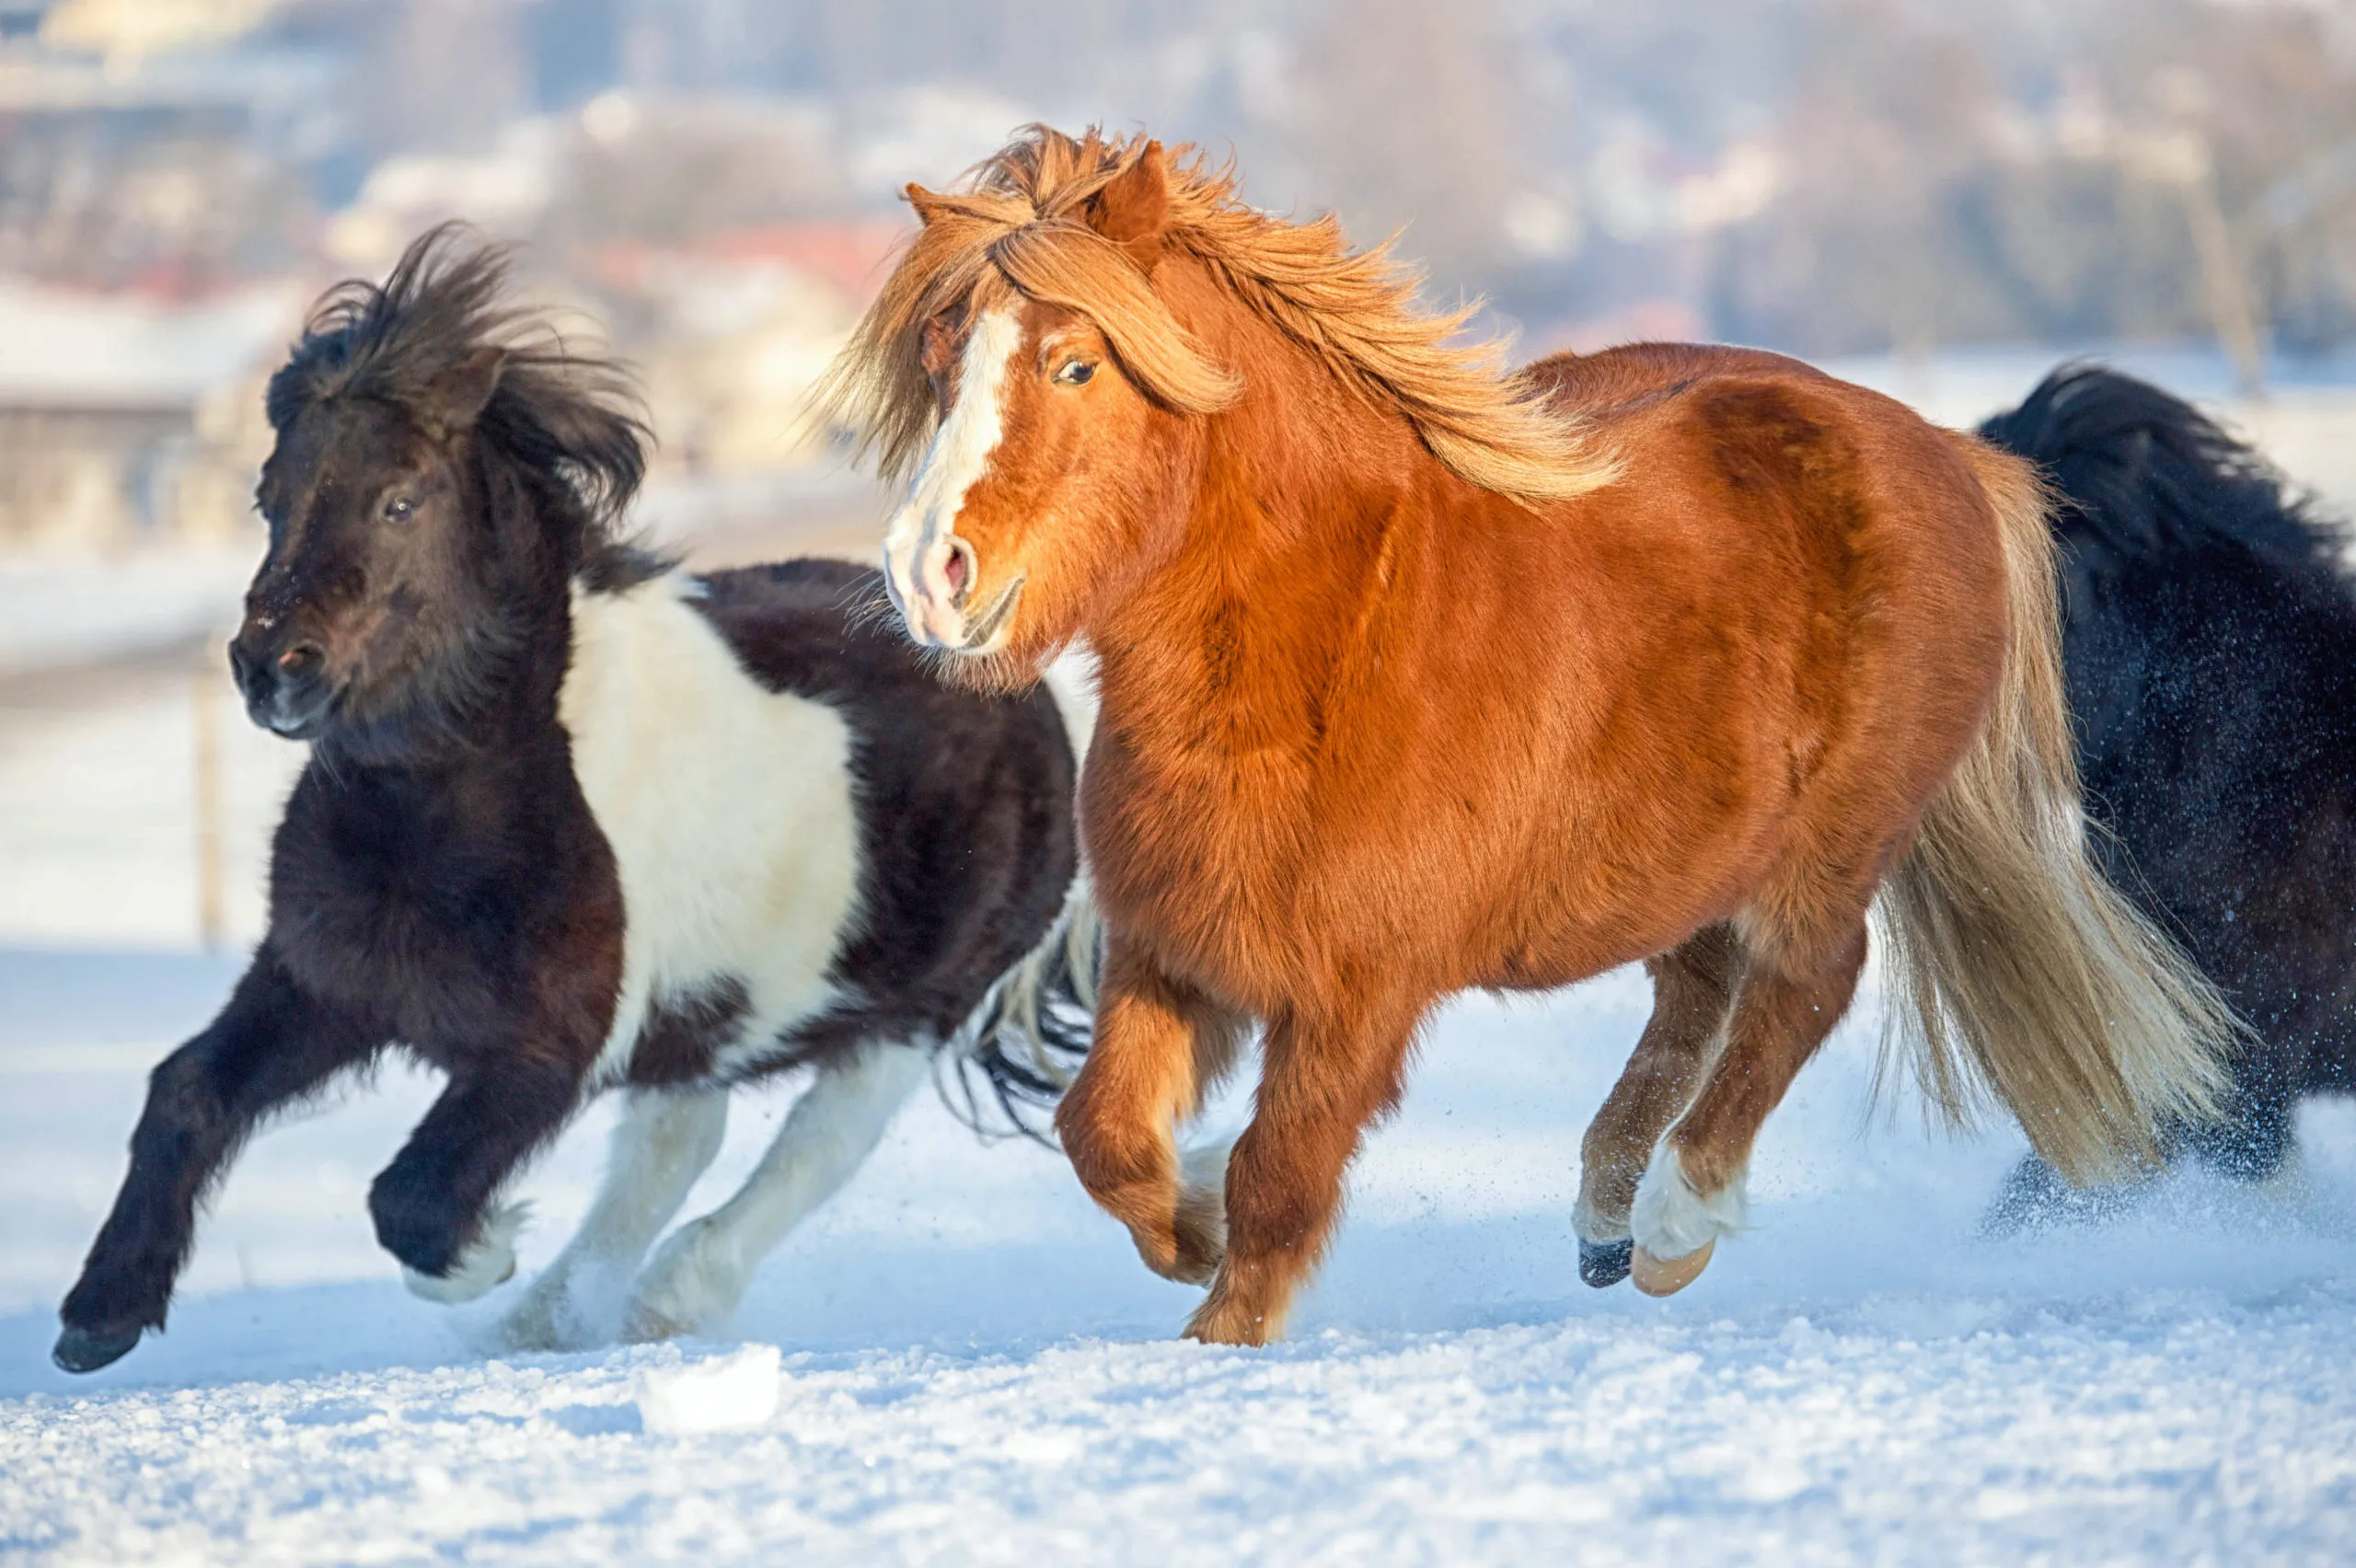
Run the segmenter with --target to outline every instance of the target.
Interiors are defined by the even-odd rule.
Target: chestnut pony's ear
[[[1141,270],[1149,273],[1161,257],[1169,210],[1168,171],[1161,143],[1149,141],[1137,159],[1086,203],[1086,221],[1100,234],[1126,250]]]
[[[938,194],[915,182],[910,182],[904,187],[903,195],[914,210],[922,225],[930,225],[942,210]]]

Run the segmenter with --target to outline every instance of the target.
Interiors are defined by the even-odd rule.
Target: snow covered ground
[[[113,1189],[145,1061],[202,1018],[236,970],[227,960],[12,953],[0,964],[0,1557],[48,1563],[540,1562],[2320,1562],[2356,1554],[2356,1106],[2310,1108],[2306,1190],[2258,1197],[2186,1175],[2105,1227],[1996,1243],[1974,1236],[1977,1213],[2020,1144],[2010,1131],[1955,1143],[1866,1111],[1871,1032],[1852,1024],[1771,1124],[1756,1166],[1754,1225],[1689,1293],[1665,1304],[1577,1286],[1569,1222],[1578,1132],[1634,1037],[1646,1001],[1640,977],[1620,974],[1544,1004],[1465,1001],[1433,1032],[1408,1108],[1357,1168],[1351,1222],[1289,1344],[1265,1353],[1207,1350],[1172,1339],[1193,1293],[1149,1277],[1053,1157],[1023,1144],[982,1147],[928,1098],[912,1106],[854,1187],[774,1258],[725,1342],[567,1356],[490,1356],[481,1337],[501,1298],[452,1313],[407,1297],[370,1240],[361,1199],[433,1087],[404,1070],[256,1140],[214,1208],[169,1332],[91,1379],[49,1369],[53,1308]],[[742,1343],[781,1348],[773,1411],[745,1429],[680,1433],[678,1373]],[[523,1183],[539,1207],[525,1264],[545,1261],[587,1201],[606,1116],[595,1111]],[[696,1201],[715,1202],[777,1123],[784,1092],[742,1100],[728,1153]],[[717,1374],[723,1387],[765,1375],[757,1359]]]

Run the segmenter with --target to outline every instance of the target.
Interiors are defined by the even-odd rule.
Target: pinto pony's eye
[[[387,520],[397,523],[408,521],[416,512],[416,502],[407,495],[395,495],[385,502],[382,509],[383,515]]]
[[[1058,385],[1076,386],[1086,385],[1093,376],[1095,366],[1088,361],[1075,359],[1067,362],[1055,372],[1052,379]]]

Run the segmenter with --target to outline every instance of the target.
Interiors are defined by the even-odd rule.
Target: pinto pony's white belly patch
[[[842,999],[826,976],[833,957],[859,917],[860,830],[851,770],[852,736],[843,717],[821,701],[768,690],[745,673],[719,630],[694,606],[698,580],[674,571],[619,594],[573,593],[572,653],[559,701],[576,779],[618,861],[626,920],[622,980],[612,1031],[591,1078],[592,1090],[626,1075],[651,1003],[693,996],[731,979],[743,985],[748,1010],[716,1066],[752,1062],[783,1032]]]

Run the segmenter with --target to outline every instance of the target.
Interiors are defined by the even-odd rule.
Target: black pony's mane
[[[2248,552],[2304,578],[2321,572],[2339,579],[2342,535],[2255,451],[2194,407],[2166,391],[2104,366],[2074,363],[2052,371],[2017,409],[1985,421],[1979,433],[1994,444],[2039,464],[2067,499],[2062,525],[2085,565],[2089,553],[2108,553],[2127,561],[2157,555],[2196,555],[2224,549]]]
[[[373,398],[416,409],[429,408],[436,381],[475,355],[495,349],[502,355],[495,389],[473,427],[481,442],[531,483],[549,521],[577,536],[561,538],[572,570],[597,586],[619,586],[650,574],[662,564],[632,543],[623,521],[644,476],[652,432],[641,411],[633,377],[614,361],[571,351],[545,313],[503,302],[511,256],[505,248],[482,242],[466,225],[447,222],[412,241],[383,284],[352,279],[334,287],[317,304],[287,361],[269,381],[265,407],[272,428],[283,432],[306,408],[338,398]]]

